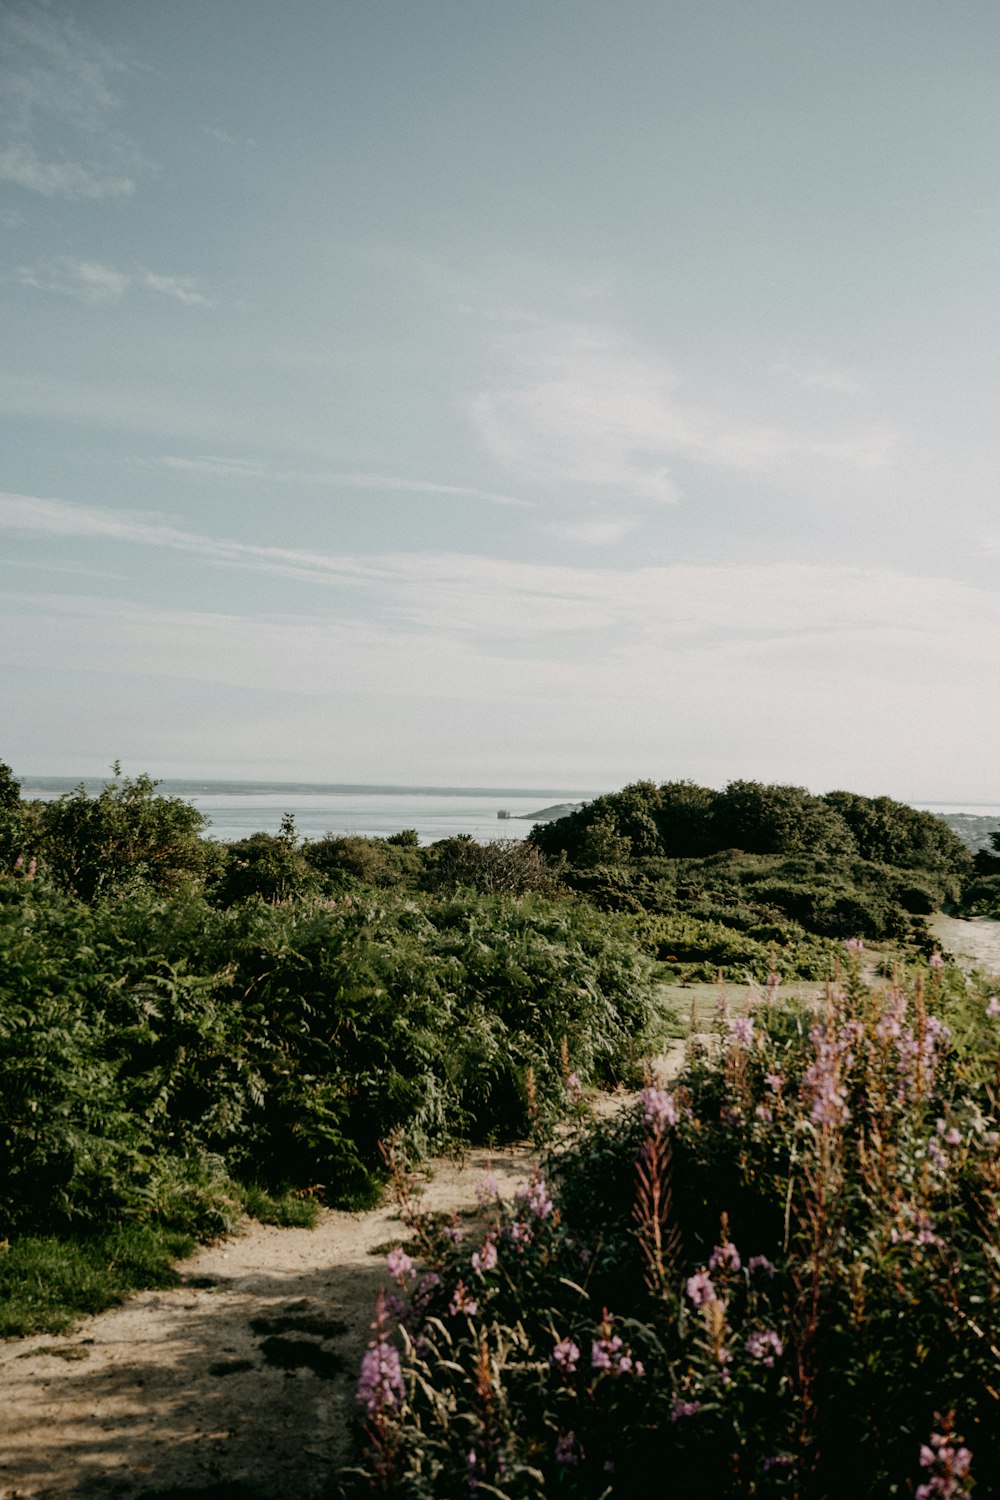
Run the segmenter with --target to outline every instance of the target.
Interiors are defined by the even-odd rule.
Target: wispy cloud
[[[430,480],[417,480],[382,474],[344,471],[321,471],[277,468],[258,460],[204,455],[189,457],[166,455],[160,461],[163,466],[178,471],[231,479],[274,483],[423,494],[436,494],[483,501],[504,507],[529,508],[531,503],[519,498],[474,487],[457,485]]]
[[[253,723],[297,697],[324,706],[302,718],[306,739],[326,742],[345,703],[362,704],[370,749],[379,728],[399,723],[399,702],[454,706],[413,720],[431,765],[478,764],[500,742],[508,754],[529,725],[572,779],[600,762],[621,775],[755,776],[813,781],[881,792],[882,745],[904,743],[911,786],[939,787],[942,772],[984,785],[994,711],[981,690],[1000,652],[1000,596],[990,590],[881,567],[791,564],[568,567],[445,553],[342,554],[254,545],[176,527],[156,516],[8,494],[0,497],[0,530],[36,537],[46,558],[92,561],[74,542],[100,541],[102,563],[117,549],[137,591],[149,559],[131,557],[125,546],[170,552],[250,576],[240,604],[200,610],[60,591],[0,595],[0,630],[11,665],[49,663],[98,685],[126,680],[150,697],[155,681],[201,682],[253,693]],[[261,588],[253,575],[294,579],[296,604],[280,615],[277,591]],[[365,735],[357,736],[358,765],[364,764]]]
[[[708,646],[728,639],[781,646],[819,636],[851,641],[875,630],[906,639],[922,652],[937,638],[966,639],[966,655],[995,652],[1000,642],[1000,596],[944,578],[922,578],[884,568],[782,563],[755,565],[668,565],[627,569],[585,568],[505,561],[457,553],[340,554],[246,543],[171,526],[155,516],[16,494],[0,494],[0,529],[51,539],[94,538],[180,552],[209,563],[278,574],[316,585],[373,589],[391,618],[426,631],[510,641],[570,633],[587,643],[587,660],[592,666],[625,644],[638,661],[651,643],[686,640]]]
[[[24,142],[6,147],[0,153],[0,180],[10,182],[46,197],[60,197],[70,199],[100,199],[125,196],[135,192],[135,178],[100,171],[76,161],[41,161],[34,147]]]
[[[213,301],[197,288],[197,283],[191,278],[156,273],[140,266],[125,271],[98,262],[76,260],[66,257],[58,257],[43,264],[19,267],[14,274],[19,284],[43,291],[76,297],[88,302],[116,302],[130,292],[137,291],[178,301],[186,305],[213,306]]]
[[[208,134],[222,144],[237,147],[248,147],[252,148],[256,146],[256,140],[251,137],[235,135],[219,127],[209,128]]]
[[[892,445],[890,435],[870,427],[831,438],[779,420],[769,425],[742,423],[685,396],[678,374],[666,362],[613,333],[584,325],[540,325],[504,336],[496,345],[499,373],[468,405],[472,421],[486,450],[510,472],[541,485],[598,488],[644,504],[673,503],[679,496],[674,470],[679,461],[729,471],[770,472],[815,461],[866,469],[884,463]]]
[[[5,7],[0,20],[0,125],[4,142],[0,155],[0,178],[43,196],[71,199],[100,199],[127,195],[135,190],[137,176],[144,164],[135,143],[114,123],[119,101],[112,84],[133,70],[123,53],[100,42],[68,15],[54,13],[47,5],[27,3]]]

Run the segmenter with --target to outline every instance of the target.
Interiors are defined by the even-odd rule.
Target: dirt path
[[[349,1454],[355,1383],[378,1287],[386,1282],[381,1245],[408,1237],[392,1205],[364,1213],[326,1212],[315,1230],[283,1229],[252,1223],[244,1234],[203,1249],[180,1267],[182,1284],[174,1290],[142,1293],[125,1305],[87,1320],[69,1339],[40,1336],[0,1344],[0,1500],[46,1497],[113,1497],[124,1500],[181,1490],[233,1500],[291,1495],[300,1500],[320,1496]],[[524,1148],[495,1153],[471,1152],[461,1164],[437,1161],[420,1201],[428,1208],[460,1213],[475,1206],[474,1188],[490,1161],[505,1197],[531,1176],[532,1154]]]
[[[39,1336],[0,1343],[0,1499],[149,1500],[278,1500],[315,1500],[334,1491],[333,1476],[350,1458],[355,1383],[378,1289],[387,1283],[382,1248],[409,1237],[392,1203],[365,1213],[326,1211],[315,1229],[282,1229],[250,1222],[243,1234],[204,1248],[180,1267],[181,1286],[139,1294],[127,1304],[86,1320],[70,1337]],[[461,1163],[438,1159],[427,1172],[420,1201],[429,1210],[473,1214],[476,1185],[490,1165],[506,1198],[530,1178],[535,1158],[527,1146],[497,1152],[471,1151]],[[677,1073],[683,1058],[683,1044],[676,1044],[654,1064],[660,1080]],[[598,1113],[614,1113],[635,1096],[622,1091],[597,1100]]]
[[[985,917],[962,919],[938,915],[929,920],[928,924],[933,935],[945,950],[954,954],[958,961],[968,967],[981,967],[989,973],[1000,976],[1000,920]]]

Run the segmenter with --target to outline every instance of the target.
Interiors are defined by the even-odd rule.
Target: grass
[[[50,1236],[23,1236],[0,1253],[0,1337],[13,1337],[36,1333],[64,1334],[81,1318],[120,1303],[141,1289],[169,1287],[179,1283],[174,1263],[190,1255],[197,1246],[193,1235],[152,1225],[123,1225],[106,1231],[69,1238]]]
[[[199,1244],[194,1234],[154,1224],[126,1224],[78,1235],[22,1236],[0,1249],[0,1337],[7,1338],[37,1333],[64,1334],[81,1319],[121,1303],[138,1290],[176,1286],[179,1280],[174,1263],[191,1255]],[[273,1195],[255,1184],[238,1189],[245,1212],[258,1221],[283,1227],[314,1228],[321,1210],[315,1199],[289,1191]]]

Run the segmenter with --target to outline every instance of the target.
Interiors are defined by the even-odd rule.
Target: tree
[[[112,778],[95,797],[89,796],[83,784],[54,801],[40,806],[37,820],[41,845],[39,853],[46,871],[57,884],[87,901],[137,885],[167,892],[200,877],[205,867],[206,851],[200,835],[207,821],[201,812],[181,798],[162,796],[155,791],[158,783],[146,775],[120,779],[120,764],[115,762]]]
[[[837,810],[801,787],[739,780],[731,782],[715,799],[713,811],[713,830],[716,849],[732,848],[755,854],[785,854],[810,853],[854,854],[856,846],[849,827]]]

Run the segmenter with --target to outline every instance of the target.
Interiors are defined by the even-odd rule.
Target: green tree
[[[293,815],[287,813],[283,816],[280,832],[276,834],[260,831],[227,846],[223,870],[214,894],[219,904],[229,906],[255,897],[270,902],[279,902],[316,891],[319,884],[318,877],[299,845]]]
[[[969,853],[959,837],[939,817],[884,796],[870,798],[846,791],[833,791],[821,799],[841,817],[851,830],[861,857],[872,862],[890,864],[898,867],[945,871],[961,875],[969,870],[971,862]]]
[[[114,763],[113,778],[92,798],[81,783],[75,790],[39,807],[38,826],[41,845],[39,853],[46,871],[56,884],[86,901],[141,885],[167,892],[202,876],[207,854],[200,836],[207,819],[184,799],[157,794],[158,783],[145,774],[133,779],[120,777],[120,764]]]

